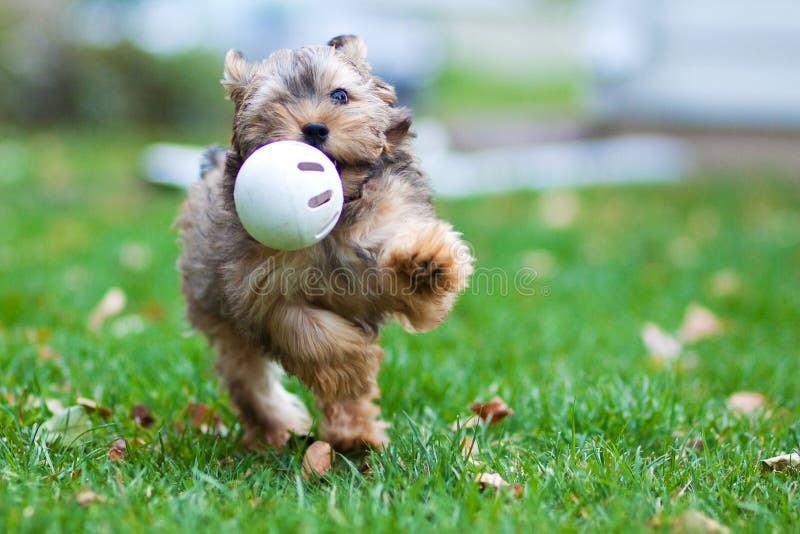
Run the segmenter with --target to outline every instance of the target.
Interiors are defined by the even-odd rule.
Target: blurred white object
[[[667,136],[655,135],[630,135],[599,139],[574,138],[555,142],[543,142],[522,146],[503,146],[460,153],[451,149],[449,136],[445,126],[431,117],[414,122],[417,136],[414,142],[415,149],[430,180],[437,196],[451,197],[529,189],[544,189],[556,187],[569,187],[605,183],[658,182],[677,180],[687,174],[692,162],[692,155],[686,144]]]
[[[629,135],[598,139],[579,139],[514,147],[502,147],[466,152],[458,152],[450,150],[447,130],[433,118],[418,121],[417,138],[414,142],[416,151],[437,195],[442,196],[458,196],[526,189],[540,189],[610,183],[659,182],[678,180],[688,172],[692,164],[693,156],[687,144],[667,136],[657,135]],[[152,145],[144,154],[146,176],[150,181],[186,187],[198,179],[201,148],[166,145]]]
[[[687,173],[691,165],[691,155],[687,145],[667,136],[647,135],[630,135],[601,139],[583,139],[518,147],[502,147],[471,152],[422,151],[420,155],[423,166],[431,178],[435,193],[440,196],[458,196],[528,189],[543,189],[555,187],[571,187],[607,183],[661,182],[678,180]],[[418,146],[425,146],[425,140],[421,131]]]
[[[721,0],[591,0],[586,2],[586,56],[594,78],[592,86],[595,112],[604,119],[718,126],[747,126],[775,128],[797,127],[800,123],[800,3],[795,0],[764,0],[760,2]]]
[[[295,250],[307,247],[319,241],[329,234],[338,221],[343,205],[343,190],[341,180],[333,164],[323,152],[307,144],[296,141],[277,141],[263,146],[252,153],[244,162],[237,176],[234,191],[234,199],[237,213],[244,227],[252,237],[271,248],[281,250]]]
[[[151,145],[145,149],[142,155],[142,169],[145,176],[149,181],[157,184],[187,188],[200,178],[200,164],[204,148],[191,146],[161,143]]]

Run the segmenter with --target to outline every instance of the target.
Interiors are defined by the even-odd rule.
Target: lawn
[[[380,380],[384,413],[392,424],[392,446],[365,459],[337,457],[333,470],[320,482],[300,476],[304,442],[297,440],[278,454],[249,452],[241,446],[241,429],[214,372],[211,351],[184,319],[175,268],[176,234],[169,229],[184,194],[146,186],[137,175],[137,156],[148,135],[65,133],[25,135],[0,145],[0,508],[0,531],[93,532],[254,531],[348,532],[503,531],[643,531],[677,526],[692,509],[736,531],[788,531],[800,528],[798,471],[765,472],[758,461],[800,447],[800,184],[763,171],[721,176],[702,172],[681,184],[592,188],[573,193],[526,193],[441,202],[439,208],[473,245],[483,277],[461,299],[446,323],[431,333],[413,336],[392,325],[381,336],[387,352]],[[689,345],[674,361],[651,356],[641,340],[642,327],[649,321],[675,332],[691,302],[704,306],[722,320],[722,331]],[[108,419],[91,412],[92,429],[71,445],[42,445],[40,426],[60,408],[74,405],[83,396],[113,410]],[[499,395],[515,412],[498,424],[451,430],[451,424],[470,415],[469,404]],[[126,295],[125,309],[94,332],[87,329],[87,316],[112,286]],[[193,427],[186,409],[189,402],[208,404],[230,431],[225,437]],[[764,407],[746,416],[725,405],[737,390],[764,394]],[[480,489],[475,476],[493,471],[524,491]],[[129,416],[135,403],[146,405],[155,421],[151,426],[137,425]],[[473,463],[462,456],[460,442],[468,434],[479,444]],[[520,290],[513,277],[525,267],[539,274]],[[109,446],[122,436],[128,444],[123,454],[109,454]],[[511,278],[506,292],[498,272]]]

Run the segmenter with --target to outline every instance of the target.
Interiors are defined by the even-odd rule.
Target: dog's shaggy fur
[[[305,406],[280,385],[281,368],[298,377],[317,397],[323,413],[319,436],[340,450],[381,446],[388,441],[374,401],[379,394],[376,379],[383,352],[376,342],[380,324],[394,317],[408,330],[425,331],[444,321],[458,292],[466,287],[473,261],[468,249],[451,226],[436,217],[426,179],[410,150],[410,111],[396,105],[395,89],[370,73],[364,42],[356,36],[340,36],[325,45],[277,51],[261,62],[251,63],[235,50],[227,54],[223,84],[236,109],[230,150],[209,149],[203,179],[193,186],[177,222],[184,248],[178,262],[189,320],[206,335],[218,353],[218,368],[246,427],[246,441],[280,448],[291,432],[308,433],[311,421]],[[276,251],[257,242],[242,228],[233,203],[233,189],[240,164],[257,148],[275,140],[301,140],[317,146],[335,162],[342,178],[346,201],[340,220],[330,235],[311,247],[295,251]],[[323,123],[329,135],[310,139],[302,132],[308,123]]]

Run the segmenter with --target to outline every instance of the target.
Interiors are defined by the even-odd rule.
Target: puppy
[[[323,415],[319,425],[320,437],[341,451],[367,447],[380,449],[388,440],[374,400],[379,396],[376,378],[384,351],[376,344],[380,325],[393,318],[410,331],[426,331],[442,323],[471,274],[473,259],[457,231],[435,215],[427,180],[410,149],[411,114],[407,108],[397,106],[395,91],[390,85],[370,73],[364,41],[352,35],[333,38],[327,45],[277,51],[261,62],[249,63],[238,51],[227,52],[223,84],[235,107],[230,149],[209,148],[202,166],[202,179],[191,188],[177,221],[183,247],[178,263],[189,321],[205,334],[219,356],[217,366],[245,425],[245,442],[281,448],[291,433],[308,434],[312,421],[304,404],[281,386],[282,369],[298,378],[315,395]],[[241,164],[256,148],[277,140],[298,140],[319,148],[334,162],[342,178],[346,205],[334,230],[318,244],[296,251],[275,251],[254,240],[242,227],[233,202],[234,183]]]

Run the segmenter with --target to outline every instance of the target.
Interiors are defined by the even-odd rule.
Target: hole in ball
[[[308,200],[308,206],[311,208],[316,208],[328,202],[332,197],[332,190],[328,190],[315,196]]]
[[[316,162],[300,162],[297,166],[299,170],[304,171],[313,171],[324,172],[324,167],[320,164]]]

